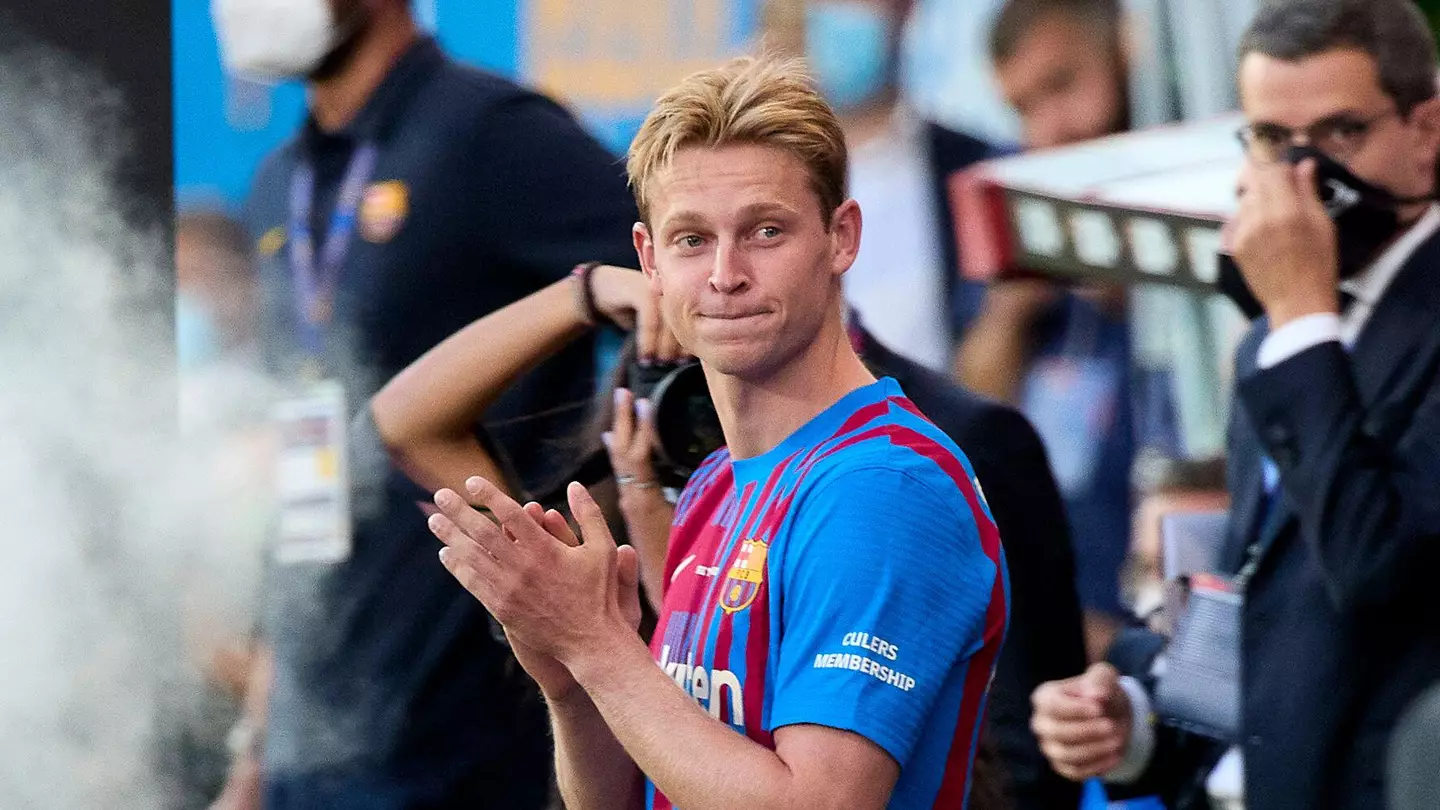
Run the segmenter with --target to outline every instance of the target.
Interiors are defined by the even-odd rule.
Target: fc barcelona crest
[[[722,587],[720,605],[726,613],[734,613],[749,607],[757,596],[764,579],[769,544],[759,539],[745,540],[738,556],[727,575]]]

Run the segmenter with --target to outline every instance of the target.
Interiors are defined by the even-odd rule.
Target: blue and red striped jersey
[[[666,561],[667,588],[652,650],[659,665],[711,715],[758,743],[773,748],[775,729],[794,724],[816,724],[851,731],[874,742],[898,762],[901,772],[888,807],[909,810],[964,807],[987,696],[1007,622],[1008,582],[1000,540],[977,480],[964,454],[905,398],[897,383],[888,378],[850,393],[763,456],[735,461],[722,448],[693,475],[678,504]],[[653,783],[647,785],[647,807],[664,810],[672,804]]]

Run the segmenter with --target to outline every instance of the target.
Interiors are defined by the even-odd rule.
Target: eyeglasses
[[[1399,114],[1397,109],[1393,108],[1365,119],[1345,114],[1330,117],[1298,130],[1267,123],[1245,125],[1236,134],[1247,153],[1255,160],[1266,163],[1278,162],[1283,159],[1287,150],[1303,136],[1304,142],[1334,159],[1342,162],[1352,157],[1363,147],[1375,124],[1393,115]]]

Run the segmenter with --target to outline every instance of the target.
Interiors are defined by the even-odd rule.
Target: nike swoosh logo
[[[697,555],[691,554],[682,560],[673,573],[670,579],[670,583],[674,583],[679,576],[686,570],[695,559]]]

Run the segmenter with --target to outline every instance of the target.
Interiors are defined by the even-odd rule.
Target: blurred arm
[[[646,597],[652,609],[660,612],[665,586],[665,567],[669,535],[675,511],[658,488],[638,489],[631,487],[621,487],[620,506],[630,542],[638,552],[640,579]]]
[[[1033,350],[1032,328],[1034,321],[1058,300],[1059,295],[1048,282],[1031,279],[998,282],[987,291],[983,307],[961,342],[956,353],[956,376],[961,383],[973,391],[1013,405],[1018,403],[1020,390]]]

